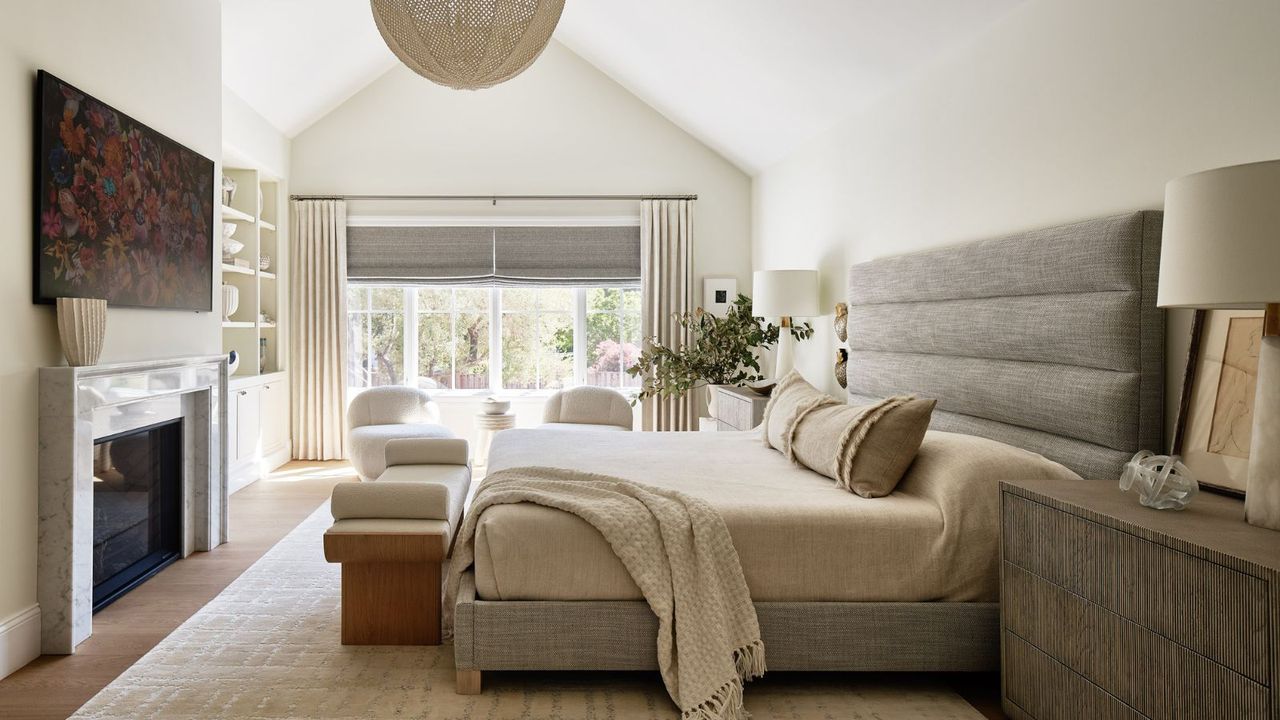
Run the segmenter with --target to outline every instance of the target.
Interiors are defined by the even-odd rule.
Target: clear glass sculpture
[[[1156,455],[1149,451],[1143,450],[1134,455],[1126,465],[1119,484],[1121,491],[1127,491],[1136,485],[1141,505],[1161,510],[1180,510],[1186,507],[1199,490],[1197,481],[1189,469],[1179,460],[1178,456]]]

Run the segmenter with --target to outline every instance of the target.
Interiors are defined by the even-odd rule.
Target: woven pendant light
[[[370,0],[374,18],[384,40],[395,55],[410,69],[436,83],[457,89],[480,89],[494,86],[514,77],[529,67],[546,47],[561,15],[564,0]]]

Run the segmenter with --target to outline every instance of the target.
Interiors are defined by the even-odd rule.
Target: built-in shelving
[[[279,213],[285,202],[283,183],[256,168],[229,163],[222,169],[225,175],[236,181],[236,192],[222,206],[222,220],[237,223],[232,238],[244,245],[233,257],[222,257],[222,284],[237,287],[239,299],[237,310],[222,323],[224,352],[236,351],[241,358],[234,379],[245,379],[285,371],[285,356],[277,326],[285,304],[278,276],[284,269],[281,263],[286,247],[279,231]],[[260,263],[267,258],[271,271],[260,270]],[[234,259],[247,260],[247,266],[236,265]]]
[[[255,221],[254,215],[224,204],[222,207],[222,216],[224,221],[245,222],[251,223]]]

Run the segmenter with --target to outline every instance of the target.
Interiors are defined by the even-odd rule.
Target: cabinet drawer
[[[750,429],[751,404],[745,399],[731,392],[717,390],[716,415],[718,420],[734,429],[741,430]]]
[[[1005,632],[1016,635],[1138,711],[1151,717],[1244,719],[1269,717],[1269,692],[1265,686],[1075,594],[1007,562],[1002,567],[1002,624]]]
[[[1261,579],[1006,492],[1002,497],[1003,529],[1002,548],[1005,561],[1173,641],[1262,684],[1270,685],[1268,603],[1267,583]]]
[[[1146,717],[1012,633],[1005,631],[1002,635],[1005,672],[1003,681],[1006,710],[1015,711],[1015,717],[1029,717],[1038,720],[1077,720],[1084,718],[1103,720],[1144,720]],[[1016,707],[1007,708],[1010,703]]]

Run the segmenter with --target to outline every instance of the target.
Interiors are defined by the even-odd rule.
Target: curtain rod
[[[291,200],[323,199],[365,200],[447,200],[490,201],[496,204],[498,200],[536,201],[543,200],[657,200],[674,199],[697,200],[697,194],[637,195],[506,195],[499,194],[491,195],[423,195],[325,194],[302,194],[289,196]]]

